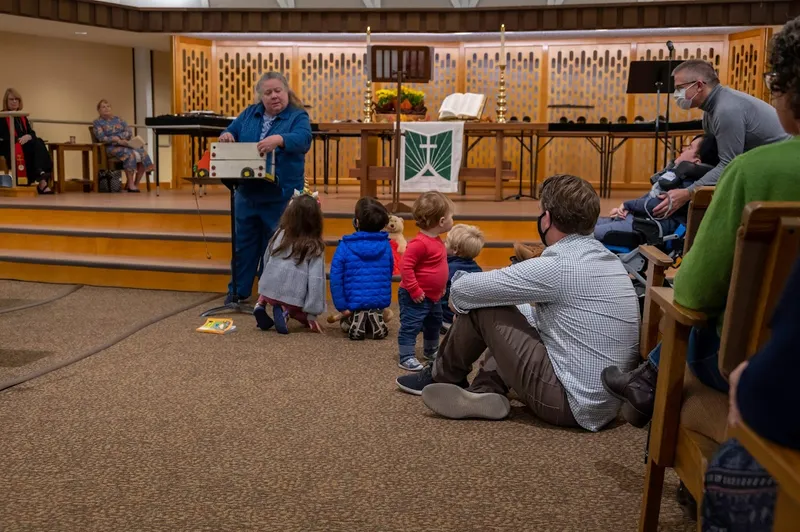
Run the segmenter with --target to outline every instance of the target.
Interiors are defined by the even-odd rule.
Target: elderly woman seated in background
[[[126,191],[139,193],[138,185],[145,173],[153,170],[154,166],[151,159],[143,147],[135,147],[128,144],[132,138],[132,132],[127,123],[117,116],[113,115],[111,105],[107,100],[103,99],[96,105],[100,116],[93,122],[94,134],[99,142],[105,144],[108,156],[121,161],[126,175]]]
[[[38,182],[37,191],[41,194],[54,194],[48,185],[52,175],[53,165],[49,152],[43,141],[37,137],[29,120],[25,117],[13,117],[13,129],[11,126],[12,118],[7,116],[5,120],[0,120],[0,156],[4,157],[9,165],[14,164],[14,154],[9,154],[9,138],[12,133],[17,143],[21,146],[24,159],[26,172],[30,183]],[[3,111],[23,111],[23,101],[20,93],[12,88],[5,90],[3,101]]]

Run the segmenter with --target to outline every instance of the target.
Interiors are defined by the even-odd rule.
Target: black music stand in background
[[[630,63],[630,69],[628,77],[627,94],[657,94],[656,116],[654,126],[655,131],[654,150],[654,173],[658,172],[658,158],[659,136],[662,127],[660,121],[660,94],[671,95],[674,91],[674,79],[671,74],[672,70],[684,61],[634,61]],[[668,132],[665,131],[664,143],[668,143]],[[668,164],[665,159],[664,165]]]
[[[400,180],[401,136],[401,111],[400,107],[403,82],[429,83],[432,78],[432,48],[423,46],[381,46],[369,47],[369,77],[372,82],[396,83],[397,97],[395,108],[396,116],[394,136],[394,155],[395,177],[392,189],[392,201],[386,208],[392,213],[411,212],[411,207],[401,202],[399,198],[400,192]],[[362,165],[368,165],[368,155],[361,153]]]

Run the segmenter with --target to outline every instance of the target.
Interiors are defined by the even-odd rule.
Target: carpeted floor
[[[558,429],[542,424],[518,407],[506,422],[450,421],[431,415],[418,398],[396,391],[395,322],[390,340],[352,343],[334,328],[324,337],[297,330],[287,337],[258,331],[248,316],[234,316],[240,330],[224,337],[193,332],[204,320],[197,315],[210,306],[205,304],[163,320],[82,361],[0,393],[0,530],[188,530],[373,531],[406,530],[478,531],[491,530],[635,530],[638,516],[644,470],[642,454],[646,433],[623,424],[596,434]],[[81,350],[101,341],[100,334],[119,335],[132,319],[157,314],[154,307],[179,306],[205,295],[84,288],[23,319],[32,309],[1,316],[0,346],[34,350]],[[694,530],[673,500],[677,480],[669,473],[661,515],[662,530]],[[21,328],[34,317],[45,318],[51,327]],[[61,327],[78,319],[80,326]],[[0,298],[8,297],[1,283]]]

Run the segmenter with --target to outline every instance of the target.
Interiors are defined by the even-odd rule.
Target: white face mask
[[[685,87],[680,89],[676,89],[673,96],[676,101],[678,107],[684,110],[690,110],[691,108],[693,97],[690,99],[686,97],[686,93],[688,88],[696,84],[698,82],[695,82]]]

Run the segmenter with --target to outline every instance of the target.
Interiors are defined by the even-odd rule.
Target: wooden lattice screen
[[[242,42],[211,42],[176,37],[174,49],[175,111],[212,110],[232,117],[254,101],[253,85],[261,73],[272,69],[284,73],[300,97],[308,104],[313,123],[362,118],[366,47],[361,44],[340,43],[259,45]],[[508,117],[529,117],[534,122],[585,119],[592,123],[604,118],[614,122],[623,115],[631,123],[638,116],[651,121],[657,113],[655,95],[625,95],[630,61],[667,58],[663,39],[649,37],[632,43],[613,38],[605,40],[515,43],[506,47],[507,71]],[[432,83],[410,85],[425,92],[429,115],[434,118],[443,99],[452,92],[477,92],[487,94],[486,116],[495,116],[500,46],[477,43],[435,45]],[[761,98],[767,98],[762,80],[768,29],[761,29],[736,34],[675,38],[676,59],[702,58],[714,63],[724,83]],[[598,154],[585,139],[556,139],[540,154],[539,177],[558,172],[571,172],[596,182],[599,174]],[[646,188],[653,165],[653,142],[632,139],[615,155],[613,179],[616,188]],[[356,139],[342,139],[339,144],[339,174],[341,183],[355,183],[346,177],[359,155],[359,145]],[[188,155],[188,142],[175,139],[172,162],[176,177],[188,175],[191,165]],[[484,141],[469,154],[468,166],[494,166],[494,145]],[[506,139],[506,156],[516,171],[519,164],[519,143],[513,139]],[[671,120],[685,120],[701,116],[698,111],[685,112],[671,105]],[[322,145],[317,146],[316,165],[319,180],[322,175]],[[335,143],[331,145],[330,179],[335,176]],[[315,162],[311,152],[307,159],[307,176],[311,177]],[[556,107],[565,104],[591,106],[587,109]],[[667,95],[661,99],[661,115],[665,110]],[[526,179],[528,162],[524,162]]]

